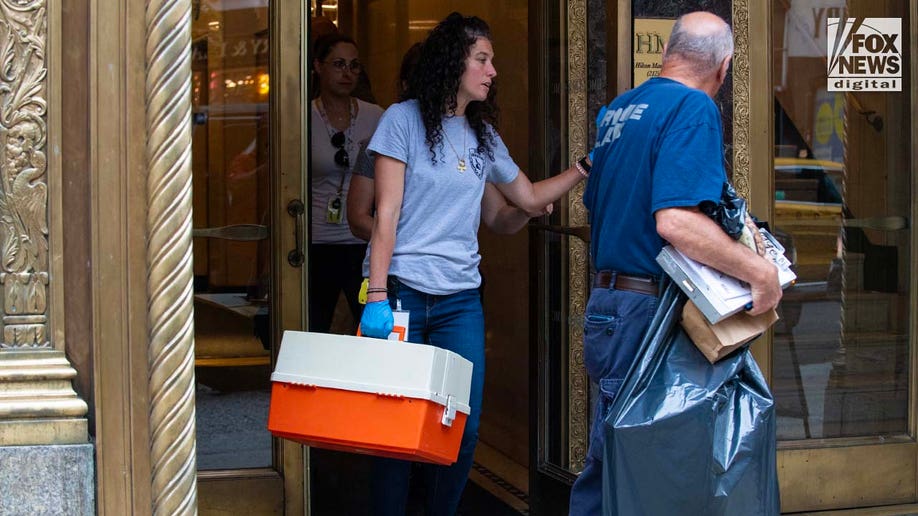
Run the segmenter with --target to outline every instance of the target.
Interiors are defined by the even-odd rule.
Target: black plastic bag
[[[745,199],[739,196],[733,187],[729,182],[724,182],[720,202],[716,203],[708,201],[703,202],[699,205],[699,209],[722,227],[727,234],[731,236],[734,240],[739,239],[745,225],[747,212]]]
[[[675,284],[667,280],[660,304],[636,358],[604,422],[605,431],[603,513],[607,516],[670,515],[778,515],[780,507],[776,465],[776,421],[774,401],[763,376],[747,347],[711,365],[677,324],[686,298]]]

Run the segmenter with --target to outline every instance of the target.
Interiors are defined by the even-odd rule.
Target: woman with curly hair
[[[386,338],[393,327],[392,307],[398,302],[410,313],[408,341],[433,345],[456,352],[473,363],[470,406],[457,462],[450,466],[423,465],[426,488],[425,507],[427,514],[448,515],[455,512],[471,466],[477,438],[484,379],[484,322],[478,287],[480,283],[477,233],[485,182],[494,183],[505,197],[527,212],[537,212],[556,200],[587,175],[581,165],[534,184],[520,171],[494,127],[496,119],[494,53],[488,26],[482,19],[452,13],[432,30],[425,42],[410,81],[407,100],[393,105],[385,112],[367,149],[375,158],[375,190],[377,211],[370,245],[368,301],[361,319],[361,331],[366,336]],[[374,504],[380,514],[405,515],[410,462],[379,458],[374,476]]]
[[[374,166],[375,159],[367,155],[364,147],[358,155],[353,170],[346,203],[348,224],[353,235],[369,242],[374,224],[375,210]],[[483,193],[481,209],[481,220],[489,229],[498,234],[515,234],[525,226],[531,218],[553,213],[551,204],[541,208],[538,212],[529,213],[515,206],[509,205],[506,199],[493,184],[487,182]],[[407,100],[408,84],[411,73],[418,59],[422,45],[420,42],[412,45],[404,55],[400,68],[399,80],[400,100]]]

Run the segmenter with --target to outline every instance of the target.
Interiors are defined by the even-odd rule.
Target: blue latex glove
[[[388,300],[382,300],[380,301],[367,303],[363,311],[360,323],[360,328],[362,336],[386,339],[392,331],[394,324],[393,314]]]

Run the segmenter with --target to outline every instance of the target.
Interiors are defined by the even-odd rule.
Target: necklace
[[[450,147],[453,151],[456,156],[457,160],[457,170],[461,173],[465,171],[467,167],[466,162],[464,158],[465,154],[465,150],[466,138],[467,132],[464,123],[462,128],[463,136],[463,142],[462,147],[464,151],[461,157],[451,142],[448,135],[447,131],[444,129],[443,133]]]
[[[337,129],[330,123],[325,104],[320,97],[314,101],[317,109],[330,136],[337,132]],[[355,112],[356,102],[352,97],[348,103],[348,114],[347,112],[348,122],[347,126],[344,131],[349,140],[350,134],[356,120]],[[344,121],[344,116],[336,117],[335,120]]]

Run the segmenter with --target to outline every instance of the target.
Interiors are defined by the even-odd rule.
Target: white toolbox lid
[[[456,353],[433,346],[371,338],[310,332],[285,331],[274,371],[271,376],[271,381],[406,397],[429,400],[466,414],[470,412],[469,399],[472,363]]]

